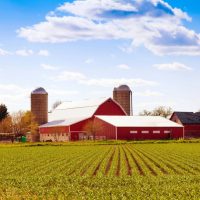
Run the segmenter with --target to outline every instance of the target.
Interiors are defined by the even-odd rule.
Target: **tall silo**
[[[32,90],[31,97],[31,110],[35,117],[38,124],[40,125],[44,124],[48,122],[48,94],[44,88],[40,87],[38,88],[36,88],[33,92]]]
[[[133,115],[132,106],[132,92],[128,86],[126,85],[122,85],[118,86],[120,87],[114,88],[113,93],[113,99],[119,103],[120,104],[127,114],[128,115]]]

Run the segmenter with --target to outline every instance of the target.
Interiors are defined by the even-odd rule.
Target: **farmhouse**
[[[184,126],[184,130],[185,136],[187,138],[193,137],[191,138],[200,137],[200,112],[195,113],[191,112],[174,112],[171,117],[170,120]]]
[[[88,100],[72,102],[64,102],[61,104],[47,116],[47,111],[42,112],[39,108],[44,106],[46,110],[47,97],[48,95],[46,91],[42,88],[37,89],[32,92],[32,96],[34,104],[31,105],[36,115],[42,115],[37,119],[41,119],[42,122],[46,120],[46,123],[41,123],[39,130],[40,134],[40,141],[67,141],[71,140],[73,141],[91,138],[100,139],[129,140],[156,139],[175,139],[184,137],[183,126],[161,117],[143,116],[132,116],[132,93],[129,87],[125,85],[123,85],[117,88],[114,88],[113,94],[113,98],[93,100]],[[37,104],[37,99],[39,99],[39,104]]]

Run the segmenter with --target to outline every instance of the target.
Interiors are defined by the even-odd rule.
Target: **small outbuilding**
[[[184,133],[186,138],[200,138],[200,112],[192,113],[194,112],[174,112],[171,117],[170,120],[184,126]]]

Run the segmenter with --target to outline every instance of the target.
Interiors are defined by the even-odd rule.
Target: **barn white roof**
[[[96,116],[96,117],[104,121],[117,127],[183,127],[182,125],[178,124],[167,119],[159,116],[98,116],[100,115]]]
[[[99,98],[101,99],[93,100],[88,100],[68,102],[64,102],[57,107],[52,113],[49,113],[49,122],[54,121],[61,120],[65,120],[81,118],[88,118],[92,116],[100,105],[109,98]]]
[[[69,118],[66,120],[58,120],[52,121],[40,126],[40,128],[54,127],[69,126],[73,124],[81,121],[87,119],[86,117],[80,117],[78,118]]]

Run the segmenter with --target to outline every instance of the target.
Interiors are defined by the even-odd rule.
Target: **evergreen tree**
[[[4,120],[2,119],[5,119],[8,115],[7,107],[3,104],[1,104],[0,107],[0,122]]]

